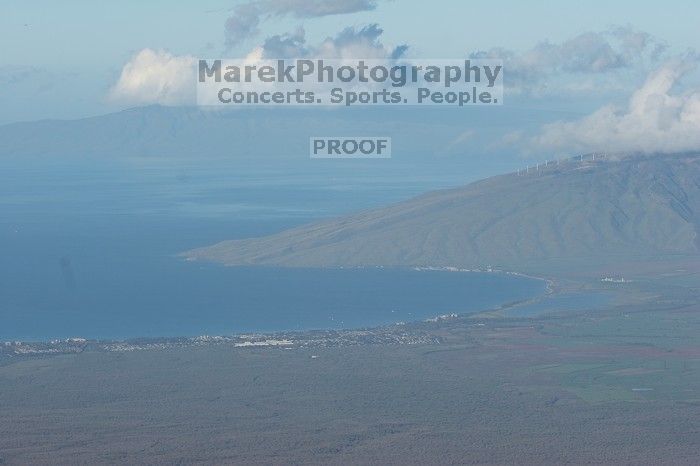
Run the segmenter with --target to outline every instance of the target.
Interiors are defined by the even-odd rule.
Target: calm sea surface
[[[544,287],[540,281],[510,276],[387,269],[349,269],[333,270],[254,268],[231,268],[183,261],[175,255],[179,252],[225,239],[259,236],[320,218],[397,201],[457,181],[404,177],[395,182],[358,176],[337,180],[327,176],[287,177],[283,171],[244,175],[232,168],[213,169],[169,164],[158,166],[99,163],[56,167],[2,166],[0,196],[0,340],[42,340],[67,337],[120,338],[143,336],[182,336],[263,331],[361,327],[422,319],[445,313],[474,311],[537,295]]]

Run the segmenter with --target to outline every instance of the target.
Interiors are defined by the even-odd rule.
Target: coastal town
[[[147,338],[128,339],[123,341],[107,340],[93,340],[78,338],[57,339],[45,342],[5,341],[0,346],[0,357],[41,356],[82,353],[87,351],[108,352],[127,352],[181,348],[217,346],[226,346],[234,349],[269,348],[287,349],[333,347],[344,347],[364,345],[413,345],[440,344],[442,339],[420,328],[420,324],[407,324],[399,323],[390,326],[368,329],[340,330],[316,330],[300,332],[259,333],[228,336],[220,336],[202,335],[193,337]],[[440,322],[458,316],[438,316],[426,322]]]

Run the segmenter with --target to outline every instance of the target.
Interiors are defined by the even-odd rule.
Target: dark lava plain
[[[421,338],[350,340],[340,345],[295,345],[287,347],[242,347],[215,341],[196,346],[158,345],[109,351],[85,344],[79,352],[51,355],[23,355],[6,352],[0,357],[0,464],[636,464],[696,464],[700,443],[700,298],[697,273],[683,272],[625,284],[571,283],[562,286],[615,290],[618,298],[605,309],[559,313],[555,311],[531,318],[504,317],[499,309],[472,316],[406,325],[400,334]]]

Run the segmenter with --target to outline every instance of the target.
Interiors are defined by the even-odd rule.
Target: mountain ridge
[[[500,175],[475,182],[459,188],[431,192],[394,205],[306,225],[261,238],[226,241],[183,253],[190,260],[205,260],[231,265],[255,265],[313,267],[368,266],[425,266],[474,267],[493,265],[527,270],[542,261],[575,262],[586,261],[603,266],[616,262],[667,257],[694,257],[700,254],[700,153],[616,158],[575,158],[522,172]]]
[[[389,119],[384,108],[361,114],[353,109],[344,112],[302,108],[269,109],[259,108],[213,109],[194,107],[169,107],[154,105],[127,109],[113,113],[70,120],[51,119],[11,123],[0,125],[0,157],[50,157],[60,159],[69,156],[85,158],[162,157],[189,157],[197,159],[223,157],[256,159],[309,158],[309,137],[319,135],[355,134],[395,137],[394,146],[405,154],[425,153],[435,149],[432,136],[448,141],[455,137],[461,124],[457,121],[426,122],[406,111]],[[377,135],[378,127],[383,129]]]

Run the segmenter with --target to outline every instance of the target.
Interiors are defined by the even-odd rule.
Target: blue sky
[[[533,63],[544,66],[535,84],[511,90],[508,104],[520,108],[566,111],[583,118],[610,103],[631,107],[629,101],[659,67],[694,68],[696,57],[687,50],[700,50],[700,36],[697,32],[700,5],[693,1],[653,2],[617,1],[531,1],[471,2],[456,0],[271,0],[173,2],[157,0],[147,2],[131,0],[107,2],[84,0],[4,0],[0,6],[0,123],[51,118],[76,118],[112,112],[135,105],[134,100],[110,98],[110,91],[120,79],[121,69],[141,51],[150,50],[175,56],[208,57],[216,56],[243,57],[276,34],[286,38],[303,28],[304,45],[312,48],[348,27],[360,28],[373,23],[384,31],[375,43],[387,49],[407,43],[409,56],[428,58],[461,58],[478,51],[494,54],[512,54],[505,71],[513,76]],[[674,105],[672,92],[689,92],[695,89],[697,74],[691,71],[674,76],[672,89],[658,88],[676,108],[694,112],[693,97],[688,107]],[[609,43],[625,64],[593,69],[600,43]],[[629,37],[646,37],[650,44],[632,52],[620,44]],[[663,45],[663,53],[654,55],[652,48]],[[682,65],[666,65],[681,56]],[[625,29],[625,38],[610,31]],[[558,136],[549,134],[548,142],[553,144]],[[561,134],[568,134],[571,128],[560,127]],[[547,57],[556,53],[556,63]]]

